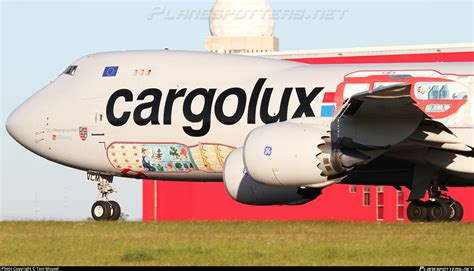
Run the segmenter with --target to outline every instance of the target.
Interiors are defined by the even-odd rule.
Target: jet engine
[[[314,199],[321,194],[321,189],[311,188],[285,187],[272,186],[255,182],[246,172],[243,161],[242,149],[238,148],[230,153],[227,157],[225,162],[223,174],[224,182],[227,191],[233,199],[241,203],[252,205],[299,205],[304,204]]]
[[[288,121],[261,126],[251,131],[246,138],[243,148],[243,159],[245,167],[249,176],[258,183],[275,186],[288,186],[299,187],[303,186],[322,187],[339,182],[351,168],[367,159],[363,154],[347,149],[339,149],[331,143],[331,139],[327,126],[315,123],[299,123]]]

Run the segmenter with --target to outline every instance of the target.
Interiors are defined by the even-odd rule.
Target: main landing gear
[[[97,172],[92,172],[88,171],[87,176],[88,180],[98,183],[97,186],[99,192],[98,196],[98,200],[92,205],[91,212],[92,216],[95,221],[116,221],[120,218],[121,212],[121,208],[119,204],[115,201],[111,201],[108,199],[108,195],[114,192],[118,192],[112,187],[113,176],[109,176],[101,174]]]
[[[410,221],[423,222],[431,221],[435,222],[448,221],[461,221],[463,216],[463,208],[460,203],[441,191],[437,186],[436,188],[432,188],[429,192],[429,200],[425,201],[417,200],[410,203],[407,209],[407,216]]]

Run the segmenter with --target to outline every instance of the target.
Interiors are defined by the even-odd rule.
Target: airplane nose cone
[[[43,121],[45,108],[39,107],[35,99],[29,99],[12,112],[8,117],[6,123],[6,129],[10,136],[23,146],[29,150],[37,153],[43,144],[38,144],[44,140],[44,132],[46,121]]]
[[[11,137],[15,139],[17,142],[26,147],[30,143],[28,139],[33,139],[32,132],[32,124],[29,120],[28,116],[25,111],[26,111],[23,105],[19,107],[8,116],[6,123],[6,128]]]
[[[5,126],[7,131],[10,135],[10,136],[15,137],[13,136],[12,123],[11,118],[12,114],[10,114],[7,119],[6,124]]]

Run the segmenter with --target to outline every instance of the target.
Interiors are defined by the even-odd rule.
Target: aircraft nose
[[[28,137],[31,139],[34,137],[31,135],[32,131],[31,122],[30,122],[24,105],[21,105],[8,116],[6,123],[6,128],[11,137],[12,137],[20,144],[25,146],[30,145]]]
[[[38,143],[37,137],[40,136],[39,133],[40,129],[44,129],[44,128],[40,120],[41,116],[41,112],[33,112],[35,108],[31,106],[31,102],[27,101],[12,112],[8,117],[6,123],[6,129],[10,136],[14,139],[20,144],[26,148],[34,152],[36,151]]]

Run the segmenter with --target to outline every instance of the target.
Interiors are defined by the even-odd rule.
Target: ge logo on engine
[[[267,156],[271,156],[272,152],[272,147],[270,146],[266,146],[264,150],[264,155]]]

